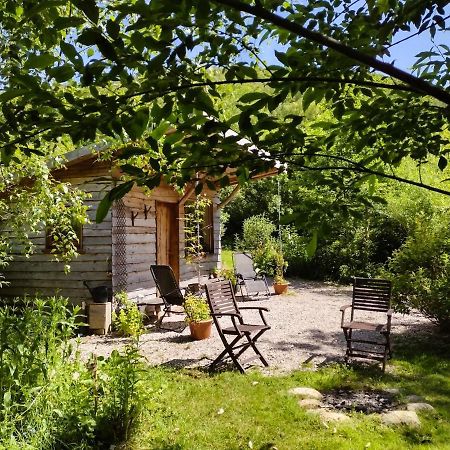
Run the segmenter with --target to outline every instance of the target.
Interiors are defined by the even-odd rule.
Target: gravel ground
[[[341,314],[338,308],[351,302],[351,288],[329,283],[291,280],[290,290],[284,295],[244,302],[246,306],[268,306],[267,321],[273,327],[261,337],[258,347],[270,364],[269,372],[282,373],[298,369],[307,362],[316,367],[331,361],[343,361],[345,350],[345,341],[340,326]],[[150,365],[166,365],[178,367],[205,367],[224,349],[216,330],[208,340],[195,341],[190,338],[188,327],[182,333],[157,329],[152,325],[141,338],[140,351]],[[108,336],[92,336],[82,337],[80,348],[82,355],[86,357],[91,353],[107,356],[114,349],[123,347],[127,343],[127,339]],[[392,321],[393,325],[392,334],[394,353],[396,336],[405,333],[415,333],[418,329],[427,328],[429,322],[419,314],[407,315],[394,314]],[[170,317],[164,319],[164,326],[180,330],[184,325],[183,316],[174,314]],[[250,323],[258,323],[259,314],[245,310],[244,318]]]

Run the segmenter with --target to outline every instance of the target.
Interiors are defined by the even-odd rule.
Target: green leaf
[[[8,408],[9,407],[11,406],[11,392],[9,390],[4,393],[3,403],[4,407]]]
[[[160,172],[160,165],[159,161],[153,158],[151,158],[150,161],[150,165],[156,172]]]
[[[52,55],[48,53],[42,53],[38,55],[34,54],[29,55],[27,60],[24,66],[27,69],[33,68],[38,69],[43,69],[47,68],[53,64],[57,59],[57,58]]]
[[[53,26],[55,30],[61,30],[69,28],[73,28],[78,27],[85,23],[85,22],[86,21],[79,17],[58,17],[53,21]]]
[[[119,23],[110,19],[110,20],[107,21],[106,28],[108,35],[113,39],[117,39],[119,36],[120,31],[120,27]]]
[[[148,149],[139,147],[128,147],[123,151],[119,157],[119,159],[127,159],[133,156],[146,155],[148,154]]]
[[[258,100],[263,98],[267,98],[269,96],[265,93],[257,92],[251,92],[243,95],[239,98],[239,102],[244,103],[250,103],[254,101],[254,100]]]
[[[10,89],[0,94],[0,102],[5,102],[10,100],[27,93],[30,92],[26,89]]]
[[[318,232],[319,231],[315,230],[310,241],[307,245],[306,248],[306,252],[308,257],[311,258],[313,257],[316,251],[317,247],[318,236]]]
[[[100,202],[96,212],[96,223],[101,223],[106,216],[114,200],[118,200],[127,194],[132,188],[134,184],[134,181],[128,181],[120,185],[115,187],[108,193],[105,196]]]
[[[447,159],[443,156],[440,156],[438,163],[438,166],[441,171],[442,171],[446,168],[448,163]]]
[[[122,171],[130,175],[132,175],[140,177],[144,176],[145,174],[143,170],[130,164],[124,164],[120,166],[120,167]]]
[[[80,61],[80,56],[77,51],[73,45],[62,41],[60,44],[61,49],[65,56],[74,64]]]
[[[302,103],[303,111],[305,112],[308,108],[314,101],[316,97],[316,96],[315,92],[313,88],[309,88],[303,93],[302,98]]]
[[[131,139],[135,140],[140,138],[146,130],[148,126],[149,116],[149,112],[148,108],[143,108],[137,111],[133,114],[135,115],[126,117],[124,121],[122,122],[125,130]]]
[[[68,64],[64,64],[64,65],[57,67],[51,68],[47,70],[47,73],[54,78],[58,82],[64,82],[70,79],[75,75],[75,71],[72,66]]]
[[[92,22],[97,23],[99,19],[99,9],[96,3],[96,0],[72,0],[72,3],[83,12]]]
[[[195,187],[195,195],[200,195],[203,189],[203,184],[202,182],[198,182],[198,183]]]

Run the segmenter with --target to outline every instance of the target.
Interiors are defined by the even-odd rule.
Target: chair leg
[[[249,337],[246,338],[248,339],[250,344],[254,351],[260,359],[264,366],[269,366],[268,362],[266,360],[259,350],[258,349],[255,344],[255,342],[258,336],[254,338],[256,339],[252,339]]]
[[[210,364],[209,368],[212,372],[216,366],[221,362],[227,353],[237,368],[241,373],[245,373],[245,370],[237,359],[239,355],[234,355],[233,348],[242,337],[243,336],[237,336],[233,341],[229,343],[223,338],[222,340],[224,344],[225,348],[219,356]]]
[[[344,328],[343,329],[344,334],[346,341],[346,345],[347,345],[345,357],[345,362],[349,362],[348,361],[351,356],[352,352],[352,339],[351,341],[352,335],[352,329]]]

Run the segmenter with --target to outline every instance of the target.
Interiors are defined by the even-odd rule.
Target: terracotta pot
[[[198,322],[190,322],[189,325],[191,336],[196,340],[201,340],[209,338],[211,334],[212,326],[212,319],[208,319],[210,320],[206,320]]]
[[[288,287],[288,286],[287,282],[286,284],[273,284],[274,290],[276,295],[279,295],[285,293]]]

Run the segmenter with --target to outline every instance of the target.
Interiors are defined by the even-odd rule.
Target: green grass
[[[232,257],[233,251],[231,250],[222,249],[221,253],[222,263],[222,267],[226,269],[233,269],[233,261]]]
[[[391,373],[382,374],[378,368],[348,367],[334,365],[317,371],[303,370],[284,376],[267,377],[255,370],[244,376],[232,371],[213,375],[199,371],[152,369],[148,371],[148,389],[152,394],[154,407],[149,407],[132,445],[135,449],[195,450],[212,449],[216,450],[245,449],[252,448],[260,450],[274,448],[288,450],[305,449],[407,449],[411,448],[450,449],[450,344],[439,339],[424,338],[399,342],[395,348],[396,358],[391,364]],[[351,423],[324,425],[319,419],[309,416],[297,404],[296,399],[287,394],[288,389],[297,386],[310,386],[323,391],[337,387],[364,388],[400,388],[402,395],[415,394],[423,396],[437,409],[435,413],[419,413],[423,425],[417,431],[406,427],[391,428],[381,425],[376,417],[353,413]],[[223,414],[217,414],[223,408]]]

